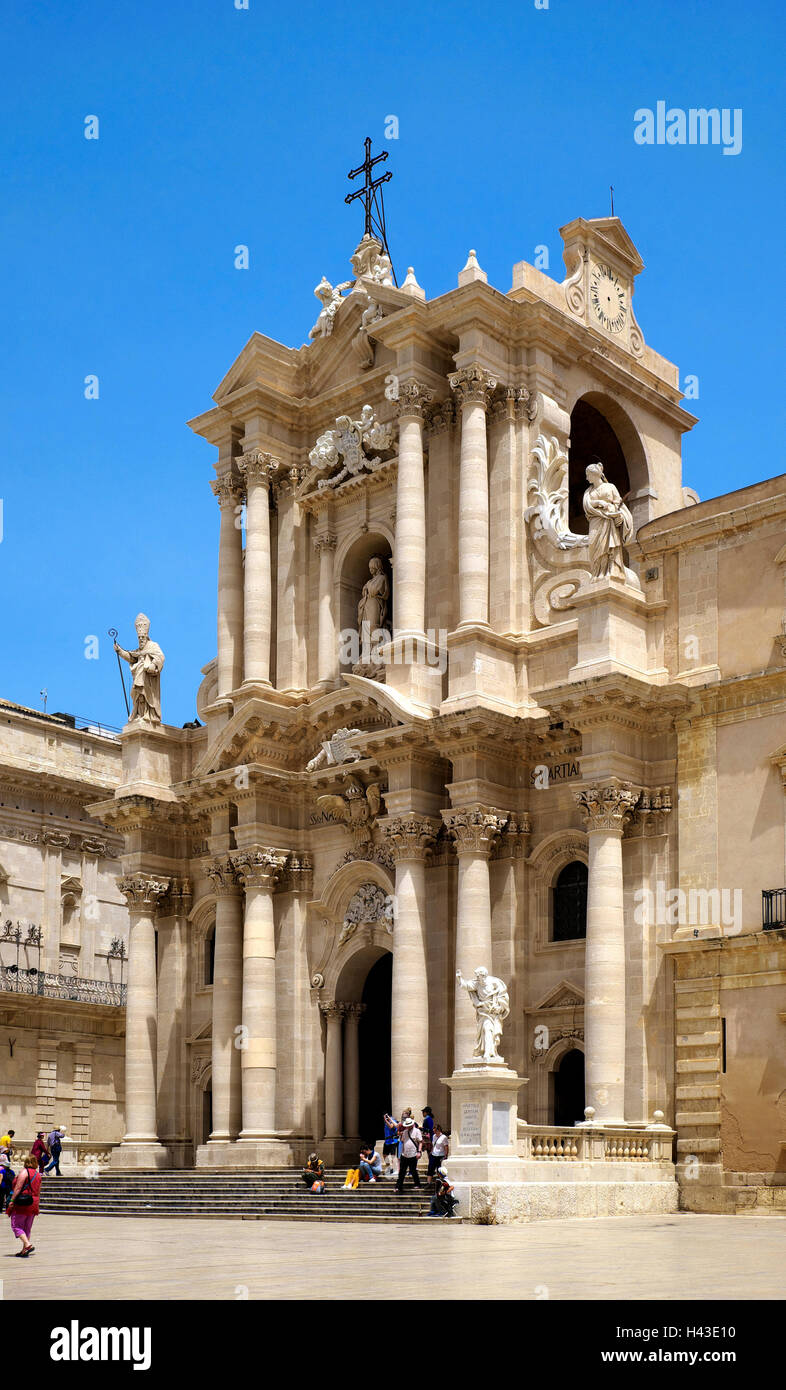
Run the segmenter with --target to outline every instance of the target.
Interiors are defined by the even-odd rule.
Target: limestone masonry
[[[299,1163],[312,1148],[336,1162],[381,1134],[382,1111],[429,1105],[451,1126],[451,1168],[475,1216],[492,1207],[498,1219],[624,1211],[707,1210],[786,1206],[786,476],[703,502],[682,481],[681,438],[697,421],[682,407],[678,368],[648,346],[631,304],[642,261],[618,218],[577,219],[562,229],[566,277],[561,284],[521,261],[507,293],[492,288],[472,251],[452,291],[430,301],[411,270],[397,289],[379,242],[363,238],[346,282],[317,286],[321,310],[306,345],[294,350],[254,332],[191,428],[214,447],[218,534],[217,656],[202,667],[197,728],[167,725],[167,672],[154,613],[137,623],[138,650],[119,650],[134,674],[134,717],[117,736],[0,702],[0,917],[0,1108],[26,1137],[57,1119],[69,1125],[76,1158],[123,1167],[267,1167]],[[476,1020],[465,988],[482,966],[510,995],[499,1061],[471,1070]]]

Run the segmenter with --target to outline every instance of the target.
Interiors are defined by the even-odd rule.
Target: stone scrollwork
[[[238,893],[240,885],[239,879],[233,863],[228,855],[214,857],[205,864],[205,875],[210,881],[216,896],[233,895]]]
[[[348,414],[336,417],[335,426],[321,434],[309,454],[310,471],[304,485],[307,491],[319,474],[329,474],[325,477],[319,477],[318,490],[333,488],[348,478],[366,472],[372,472],[383,465],[383,459],[373,451],[389,451],[393,445],[393,424],[384,424],[377,420],[374,409],[366,403],[362,408],[359,418],[353,420]]]
[[[634,814],[641,790],[629,784],[614,780],[607,783],[584,786],[575,793],[576,803],[585,818],[587,831],[608,830],[622,833],[626,823]]]
[[[161,878],[151,875],[139,873],[120,876],[117,881],[118,889],[126,898],[130,910],[156,909],[169,890],[170,882],[169,878]]]
[[[388,932],[393,932],[394,904],[392,896],[384,891],[378,884],[368,882],[360,885],[349,902],[338,939],[338,946],[342,945],[354,935],[360,925],[366,924],[371,925],[382,924]]]
[[[256,848],[235,853],[231,857],[231,862],[245,887],[261,887],[272,891],[282,876],[288,856],[286,851]]]
[[[413,380],[399,382],[397,408],[399,417],[415,416],[419,418],[425,418],[429,407],[433,399],[433,392],[421,382]]]
[[[528,496],[534,498],[524,513],[525,520],[532,525],[534,539],[546,538],[560,551],[588,545],[587,536],[571,532],[568,525],[569,467],[568,455],[556,437],[539,434],[531,452],[532,470],[527,486]]]
[[[497,388],[497,379],[477,364],[472,364],[449,375],[448,379],[451,389],[455,394],[460,405],[471,404],[479,404],[487,408],[492,394]]]

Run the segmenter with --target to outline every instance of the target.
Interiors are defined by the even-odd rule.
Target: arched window
[[[586,865],[580,861],[572,861],[563,868],[559,874],[553,889],[553,922],[552,939],[556,941],[568,941],[586,938],[586,923],[588,872]]]
[[[215,953],[215,922],[209,928],[206,934],[204,949],[204,985],[212,985],[214,981]]]

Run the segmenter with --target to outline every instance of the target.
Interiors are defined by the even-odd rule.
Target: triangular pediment
[[[545,1011],[569,1009],[584,1007],[584,991],[578,986],[564,979],[550,990],[534,1007],[526,1010],[527,1013],[540,1013]]]
[[[612,259],[617,258],[622,261],[629,270],[632,279],[644,268],[644,264],[634,243],[619,218],[614,217],[592,219],[578,218],[559,229],[566,247],[576,240],[584,241],[595,250],[596,256],[606,252]]]

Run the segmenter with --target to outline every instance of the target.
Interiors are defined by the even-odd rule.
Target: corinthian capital
[[[409,813],[403,816],[396,817],[386,822],[383,827],[394,861],[417,860],[425,861],[431,853],[439,828],[439,823],[434,819],[413,813]]]
[[[327,1019],[335,1018],[343,1018],[346,1011],[346,1004],[342,1002],[330,1001],[326,1002],[320,1002],[319,1009]]]
[[[241,455],[236,461],[238,468],[246,481],[247,485],[258,483],[268,486],[282,467],[280,460],[269,453],[258,449],[253,449]]]
[[[454,841],[457,854],[472,853],[490,855],[497,843],[508,821],[507,814],[496,809],[478,804],[442,812],[442,818],[448,833]]]
[[[218,501],[220,509],[226,506],[236,507],[243,501],[243,492],[238,480],[227,474],[210,483],[211,488]]]
[[[497,388],[497,379],[476,363],[449,375],[448,379],[451,389],[456,395],[460,405],[471,404],[481,404],[485,409],[488,405],[492,392]]]
[[[626,822],[632,817],[640,792],[630,784],[613,779],[607,782],[584,786],[575,792],[576,803],[585,818],[587,831],[608,830],[622,834]]]
[[[117,881],[118,888],[125,897],[130,910],[140,911],[144,909],[155,910],[169,889],[170,879],[140,873],[122,876]]]
[[[235,853],[230,858],[245,887],[260,887],[272,891],[281,877],[288,857],[286,851],[258,848]]]
[[[408,417],[424,418],[427,409],[433,398],[433,392],[423,383],[416,380],[410,380],[399,383],[397,405],[397,411],[399,418]]]
[[[323,549],[331,550],[335,551],[337,544],[337,535],[333,533],[327,532],[314,537],[313,544],[315,551],[319,552]]]
[[[239,892],[240,885],[238,876],[230,859],[226,854],[214,858],[207,863],[205,867],[206,876],[210,879],[213,889],[217,896],[232,896]]]

